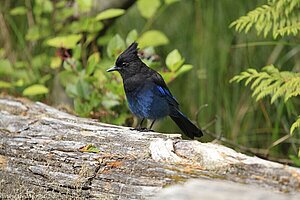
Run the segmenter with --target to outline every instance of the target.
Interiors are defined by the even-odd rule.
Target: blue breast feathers
[[[130,109],[136,116],[141,118],[156,119],[162,118],[170,114],[170,102],[169,98],[173,101],[170,93],[168,90],[158,86],[154,84],[147,84],[147,86],[144,85],[143,87],[136,91],[131,93],[126,94]]]

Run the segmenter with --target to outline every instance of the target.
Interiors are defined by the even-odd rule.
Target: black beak
[[[116,66],[114,66],[105,71],[109,72],[114,71],[118,71],[120,69]]]

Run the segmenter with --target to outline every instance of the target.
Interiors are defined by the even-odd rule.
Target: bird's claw
[[[139,128],[132,128],[129,130],[135,130],[141,132],[155,132],[152,130],[147,128],[143,128],[137,127]]]

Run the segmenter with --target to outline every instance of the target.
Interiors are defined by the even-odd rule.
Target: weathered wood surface
[[[192,179],[183,184],[179,185],[172,186],[165,189],[157,195],[156,194],[155,199],[172,200],[300,200],[300,194],[290,194],[278,193],[267,190],[262,187],[258,187],[254,185],[247,185],[239,183],[235,183],[222,180],[208,180]]]
[[[29,101],[17,99],[0,98],[0,198],[22,198],[26,197],[39,198],[50,198],[80,199],[87,198],[116,199],[145,199],[159,193],[164,187],[193,178],[204,179],[225,179],[232,182],[255,185],[270,191],[286,192],[290,195],[297,194],[300,190],[300,169],[244,155],[221,145],[180,139],[179,135],[168,135],[152,132],[142,132],[133,131],[128,128],[100,123],[94,120],[81,118],[65,113],[41,103],[33,103]],[[101,151],[98,153],[79,152],[79,148],[88,144],[93,144]]]

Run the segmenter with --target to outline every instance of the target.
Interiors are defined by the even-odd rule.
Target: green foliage
[[[146,0],[138,0],[137,3],[138,8],[142,16],[148,19],[152,17],[157,11],[158,9],[161,5],[161,4],[160,0],[150,0],[152,1]]]
[[[23,91],[23,95],[26,96],[31,96],[43,94],[47,94],[49,92],[48,88],[43,85],[37,84],[30,86],[24,89]]]
[[[126,38],[126,43],[128,46],[138,39],[138,33],[136,29],[132,29],[134,30],[131,30],[128,34]]]
[[[122,15],[125,13],[125,10],[121,9],[108,9],[100,13],[96,16],[96,20],[102,20],[114,18]]]
[[[116,34],[109,42],[107,48],[107,53],[110,58],[116,58],[125,48],[125,43],[124,41],[119,34]]]
[[[283,71],[281,72],[276,68],[272,65],[263,68],[261,72],[257,72],[257,70],[250,68],[238,75],[234,76],[231,80],[232,83],[234,81],[239,82],[245,79],[245,87],[252,81],[251,89],[253,90],[252,97],[256,96],[256,101],[257,101],[268,95],[272,95],[271,102],[272,104],[279,97],[283,96],[285,101],[289,99],[294,96],[300,96],[300,73],[295,73],[287,71]]]
[[[293,155],[292,155],[289,156],[289,157],[297,167],[300,167],[300,158],[299,160],[300,156],[299,154],[298,157]]]
[[[300,0],[269,0],[267,4],[260,6],[249,12],[248,12],[246,16],[242,16],[237,20],[231,23],[230,27],[235,27],[236,31],[240,32],[244,30],[246,34],[253,26],[256,30],[258,35],[263,33],[264,37],[266,37],[270,31],[275,39],[279,35],[283,36],[286,35],[292,35],[296,36],[300,30]]]
[[[184,63],[184,58],[183,60],[178,50],[176,49],[174,50],[168,54],[168,55],[166,59],[166,64],[171,71],[176,71],[178,68],[179,67]]]
[[[262,3],[255,1],[238,1],[234,0],[222,1],[194,1],[160,0],[161,5],[150,18],[142,17],[136,3],[106,28],[106,21],[94,19],[99,13],[92,13],[86,10],[91,9],[86,0],[60,1],[17,1],[4,0],[0,7],[9,31],[10,38],[0,38],[0,60],[8,60],[10,68],[0,68],[0,85],[4,82],[5,88],[0,88],[0,92],[21,96],[24,89],[40,82],[43,78],[43,85],[49,89],[49,94],[30,96],[30,98],[52,104],[53,99],[60,99],[61,89],[55,89],[59,81],[76,106],[87,107],[85,116],[97,118],[104,122],[119,124],[131,125],[132,120],[124,98],[121,79],[117,73],[106,73],[105,70],[113,65],[113,58],[108,57],[107,50],[108,42],[118,33],[126,42],[125,47],[138,39],[144,33],[153,29],[158,30],[166,36],[170,42],[165,46],[141,48],[140,54],[145,53],[144,62],[162,73],[169,83],[175,74],[193,67],[184,63],[176,72],[172,72],[165,63],[165,58],[173,49],[178,48],[187,61],[195,66],[191,72],[179,77],[170,85],[172,92],[178,99],[181,109],[193,120],[197,121],[199,126],[249,148],[268,149],[272,143],[283,136],[292,121],[298,116],[299,98],[291,98],[284,107],[284,101],[277,101],[272,105],[263,100],[254,105],[243,84],[225,84],[233,75],[241,71],[241,66],[264,66],[267,61],[273,60],[274,65],[286,70],[285,66],[294,67],[292,71],[297,71],[298,56],[294,56],[286,62],[286,58],[298,52],[298,46],[293,44],[300,39],[291,37],[281,39],[280,44],[285,46],[278,52],[278,41],[259,41],[255,33],[255,26],[247,35],[241,34],[232,34],[232,30],[228,29],[230,22],[247,12],[246,8],[254,8]],[[56,37],[67,36],[72,34],[83,34],[82,39],[69,52],[71,57],[64,61],[57,54],[58,48],[47,45],[45,41]],[[294,136],[270,149],[269,156],[286,158],[287,153],[296,155],[294,146],[297,142],[300,136],[295,128]],[[81,70],[86,70],[84,79],[89,81],[96,77],[94,81],[90,82],[93,98],[86,100],[78,96],[77,88],[71,86],[76,84]],[[157,123],[156,130],[164,132],[179,131],[171,120],[165,118],[162,123]],[[88,65],[87,61],[92,54],[99,54],[99,62],[95,65]],[[22,11],[16,15],[11,15],[9,11],[20,6],[26,8],[26,14]],[[1,46],[3,40],[12,46],[12,51],[7,50],[5,46]],[[205,136],[202,140],[209,141],[211,137]],[[50,75],[50,79],[44,79],[45,75]],[[205,104],[209,105],[204,109],[200,109]],[[1,28],[1,36],[6,30]],[[71,6],[74,1],[78,6]],[[43,2],[47,8],[43,10]],[[159,56],[155,55],[155,51],[159,52]],[[188,79],[189,85],[184,84]],[[98,107],[92,107],[98,103]],[[231,10],[234,6],[235,12]]]
[[[269,0],[267,4],[250,11],[246,16],[241,17],[230,25],[231,27],[235,26],[235,29],[240,32],[245,30],[246,34],[254,26],[259,36],[262,32],[265,38],[271,30],[274,39],[279,35],[284,36],[295,36],[299,34],[300,28],[300,0]],[[251,88],[253,90],[252,97],[256,97],[256,101],[257,101],[267,96],[271,96],[271,103],[273,103],[280,97],[284,98],[285,105],[291,97],[300,97],[300,73],[288,71],[280,71],[272,65],[270,65],[263,68],[261,72],[251,68],[232,78],[231,81],[239,82],[245,79],[245,85],[248,85],[252,81]],[[300,119],[299,118],[290,126],[290,134],[294,133],[295,129],[300,127]],[[292,155],[290,157],[296,165],[299,165],[299,159]]]
[[[290,129],[290,132],[292,135],[295,129],[300,127],[300,116],[298,116],[298,118],[292,125]],[[300,158],[300,154],[298,155]],[[300,148],[299,151],[300,152]]]
[[[11,64],[9,60],[7,59],[0,59],[0,74],[5,75],[11,75],[13,73],[13,69]]]
[[[169,5],[180,1],[181,0],[164,0],[167,5]]]
[[[261,72],[257,72],[257,70],[250,68],[240,74],[233,77],[229,82],[239,82],[245,79],[245,86],[252,82],[251,86],[251,90],[253,90],[252,97],[256,96],[256,102],[263,98],[269,95],[271,96],[271,103],[275,103],[273,102],[280,97],[284,97],[285,102],[291,98],[291,97],[300,96],[300,73],[296,73],[287,71],[283,71],[281,72],[276,68],[272,65],[263,68]],[[291,135],[297,127],[300,127],[300,119],[293,123],[290,129]]]
[[[269,1],[268,4],[257,8],[232,23],[231,26],[235,26],[237,31],[242,31],[243,29],[247,33],[252,26],[254,25],[259,35],[263,30],[265,37],[273,26],[273,37],[276,38],[278,34],[285,35],[296,35],[300,29],[299,26],[300,12],[297,12],[300,7],[300,0],[280,0],[278,1]],[[272,65],[263,68],[263,72],[258,72],[254,69],[250,69],[234,77],[231,81],[239,82],[242,80],[246,80],[245,85],[247,85],[252,81],[251,89],[253,90],[252,96],[256,96],[256,101],[257,101],[268,95],[272,95],[271,102],[272,103],[279,97],[283,96],[285,101],[285,102],[292,97],[300,95],[300,73],[285,71],[281,72]],[[295,129],[299,126],[299,120],[295,121],[290,128],[291,135]]]
[[[23,35],[20,34],[20,39],[24,44],[28,59],[22,55],[18,55],[18,62],[12,63],[6,58],[0,58],[0,77],[5,77],[5,79],[0,81],[0,88],[1,88],[13,93],[19,93],[25,96],[36,99],[43,99],[47,98],[52,94],[56,94],[56,88],[52,88],[55,77],[57,77],[65,92],[73,101],[74,109],[77,114],[84,116],[101,118],[101,121],[108,121],[111,123],[124,124],[126,119],[130,116],[125,102],[125,98],[121,84],[122,81],[119,75],[115,73],[107,73],[105,70],[113,65],[117,57],[126,47],[135,41],[139,42],[141,51],[147,51],[147,47],[152,49],[150,57],[155,53],[154,47],[167,44],[169,41],[167,36],[160,30],[152,30],[151,25],[156,13],[174,2],[170,1],[162,3],[158,0],[149,4],[149,1],[139,1],[137,6],[141,15],[147,19],[145,26],[141,32],[135,29],[129,31],[125,40],[118,34],[113,35],[108,31],[102,36],[100,32],[104,27],[103,20],[119,17],[125,14],[125,10],[112,8],[90,16],[85,14],[91,10],[93,1],[75,0],[79,10],[77,11],[66,2],[62,1],[59,2],[47,0],[34,0],[31,9],[24,6],[14,7],[9,12],[7,16],[32,15],[35,20],[35,24],[30,24]],[[174,79],[179,75],[193,68],[182,65],[184,61],[177,50],[181,60],[178,64],[175,58],[168,58],[169,62],[173,62],[177,66],[172,66],[167,63],[167,70],[163,70],[162,65],[159,69],[167,76],[170,77],[170,81]],[[160,64],[158,61],[144,59],[151,66],[156,66]],[[35,50],[29,51],[29,46],[37,44],[41,46],[35,46]],[[75,21],[71,17],[84,12]],[[11,21],[14,28],[18,31],[18,26]],[[48,52],[46,53],[35,53],[37,52]]]
[[[14,9],[10,10],[10,14],[13,15],[25,15],[27,13],[27,9],[23,6],[19,6],[21,7],[12,8]]]
[[[139,43],[141,48],[143,48],[151,46],[156,46],[165,45],[169,43],[169,41],[167,37],[161,31],[155,30],[149,30],[141,35],[139,39],[137,40]]]
[[[12,84],[8,82],[4,81],[0,81],[0,88],[11,88],[12,86]]]
[[[291,98],[291,97],[300,96],[300,73],[296,73],[287,71],[283,71],[281,72],[276,68],[272,65],[263,68],[261,72],[257,72],[257,70],[250,68],[240,74],[233,77],[229,82],[239,82],[245,79],[245,86],[252,82],[251,86],[251,90],[253,90],[252,97],[256,97],[256,102],[263,98],[269,95],[271,96],[271,103],[275,103],[273,102],[280,97],[284,97],[285,102]],[[296,128],[300,127],[300,119],[293,123],[290,129],[290,133],[292,134]]]
[[[185,60],[181,55],[177,49],[175,49],[168,54],[165,61],[168,69],[168,71],[162,71],[160,72],[165,80],[166,82],[170,82],[180,75],[192,69],[193,67],[192,65],[188,64],[184,64]]]
[[[76,0],[76,1],[78,5],[78,7],[81,13],[83,12],[87,12],[91,9],[93,4],[93,0]]]
[[[53,38],[46,40],[46,44],[53,47],[59,48],[63,48],[70,49],[74,48],[79,41],[82,37],[82,35],[80,34],[70,34],[72,35],[62,36],[61,36]]]

